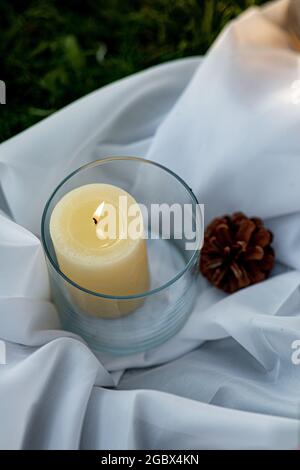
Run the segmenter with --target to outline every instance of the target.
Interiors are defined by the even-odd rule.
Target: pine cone
[[[299,52],[300,50],[300,1],[298,0],[290,0],[289,3],[287,11],[287,28],[290,32],[292,40],[292,44]]]
[[[201,251],[200,264],[200,269],[202,273],[212,284],[226,292],[231,293],[250,285],[262,281],[266,278],[273,267],[275,258],[274,251],[270,244],[273,238],[272,233],[264,227],[262,220],[258,218],[248,218],[241,212],[235,213],[231,216],[227,215],[213,220],[206,229],[204,239],[204,244]]]

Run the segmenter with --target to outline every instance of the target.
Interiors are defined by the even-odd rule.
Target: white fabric
[[[298,448],[300,439],[300,367],[291,363],[292,342],[300,338],[300,222],[300,105],[296,104],[292,83],[299,78],[300,56],[290,48],[283,21],[287,3],[281,1],[264,9],[251,9],[226,28],[203,61],[197,58],[182,60],[156,67],[106,87],[85,97],[0,146],[0,323],[0,337],[7,342],[7,365],[0,365],[0,448],[70,449],[211,448]],[[48,281],[44,258],[38,236],[42,209],[50,193],[63,177],[82,164],[105,155],[142,155],[167,165],[183,177],[206,206],[206,221],[215,216],[237,210],[263,217],[275,233],[275,248],[281,263],[268,281],[228,296],[216,290],[200,277],[198,302],[188,322],[178,335],[157,349],[135,356],[116,358],[94,353],[77,337],[60,329],[56,310],[50,301]]]

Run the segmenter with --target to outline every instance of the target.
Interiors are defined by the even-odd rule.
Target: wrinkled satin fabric
[[[79,100],[24,132],[0,145],[0,339],[6,343],[6,364],[0,364],[0,449],[294,449],[300,447],[300,366],[292,361],[293,343],[300,339],[300,142],[299,138],[300,102],[295,95],[300,74],[300,55],[292,49],[285,25],[286,1],[279,1],[261,9],[250,9],[225,29],[205,57],[180,60],[155,67],[105,87]],[[80,165],[109,155],[138,155],[166,165],[186,180],[205,207],[206,223],[214,216],[239,210],[264,218],[266,225],[273,230],[278,263],[272,276],[266,281],[228,296],[212,287],[200,276],[197,302],[189,320],[178,334],[158,348],[136,355],[119,358],[93,351],[78,337],[61,329],[55,306],[51,302],[47,270],[39,237],[41,214],[47,199],[60,180]]]

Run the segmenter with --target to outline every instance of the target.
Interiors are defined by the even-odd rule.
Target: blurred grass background
[[[76,99],[108,83],[153,65],[170,60],[188,56],[204,54],[226,23],[247,8],[256,4],[264,3],[264,0],[63,0],[43,0],[37,1],[15,0],[0,0],[0,54],[1,60],[0,79],[6,81],[7,93],[7,104],[0,106],[0,141],[5,140],[30,126]]]

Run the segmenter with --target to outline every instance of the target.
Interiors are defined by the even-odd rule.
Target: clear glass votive
[[[125,355],[145,351],[162,343],[179,331],[184,324],[193,307],[197,291],[197,278],[199,271],[199,253],[203,240],[203,211],[192,191],[184,181],[170,170],[154,162],[134,157],[112,157],[93,162],[78,169],[65,178],[58,186],[50,197],[44,209],[41,227],[42,242],[46,256],[54,302],[57,307],[63,328],[79,335],[94,349],[117,355]],[[54,208],[63,197],[75,188],[94,183],[108,184],[121,188],[131,195],[140,206],[142,212],[150,278],[149,290],[131,295],[112,295],[88,289],[78,284],[63,272],[59,265],[50,232],[50,219]]]

